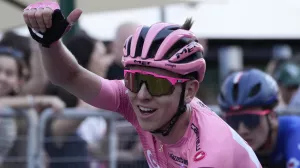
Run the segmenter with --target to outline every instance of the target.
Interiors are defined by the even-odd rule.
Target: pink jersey
[[[238,134],[232,129],[219,117],[200,101],[199,99],[195,98],[187,107],[192,109],[192,118],[186,131],[184,136],[175,144],[163,144],[149,132],[142,130],[138,123],[137,119],[129,101],[123,81],[111,81],[101,78],[102,87],[98,97],[89,103],[99,108],[118,112],[124,116],[136,129],[139,135],[144,148],[144,152],[150,168],[262,168],[254,152]]]

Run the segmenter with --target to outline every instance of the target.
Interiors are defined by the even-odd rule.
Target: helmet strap
[[[256,153],[256,154],[259,158],[259,160],[263,166],[267,166],[268,168],[269,164],[269,154],[258,153],[260,152],[258,151],[264,151],[264,150],[269,148],[271,144],[272,140],[272,134],[273,132],[271,128],[272,128],[271,125],[269,118],[267,118],[267,121],[269,129],[267,138],[264,144],[261,145],[258,149]]]
[[[178,121],[179,117],[186,111],[187,108],[186,107],[185,101],[184,103],[185,89],[186,83],[183,83],[182,86],[182,91],[180,96],[179,105],[177,109],[177,111],[173,117],[171,118],[169,122],[162,127],[167,127],[164,129],[160,128],[156,130],[150,132],[156,134],[160,133],[164,136],[170,135],[169,134],[177,121]]]
[[[272,135],[273,131],[272,130],[271,123],[268,117],[269,113],[267,116],[266,114],[267,120],[267,122],[269,129],[268,133],[267,138],[264,144],[261,145],[258,149],[258,151],[263,151],[265,149],[269,148],[271,144],[272,140]]]

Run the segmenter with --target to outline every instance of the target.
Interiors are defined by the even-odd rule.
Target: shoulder
[[[193,107],[191,108],[202,114],[215,114],[213,115],[218,114],[216,113],[210,108],[199,99],[195,97],[189,104],[190,107]]]
[[[200,131],[200,147],[197,146],[197,139],[194,143],[195,147],[189,148],[192,150],[189,154],[189,164],[196,167],[204,165],[214,167],[222,167],[226,168],[239,167],[260,168],[260,164],[254,152],[251,148],[235,131],[229,127],[224,129],[212,129],[209,131],[204,132],[202,128]],[[240,161],[243,160],[243,162]]]
[[[229,129],[231,133],[231,137],[229,141],[231,141],[231,143],[229,143],[232,149],[234,149],[229,157],[232,161],[232,167],[243,167],[260,168],[261,166],[259,161],[255,153],[250,146],[246,143],[244,139],[243,140],[239,134],[231,128],[229,126]],[[243,160],[243,162],[240,162],[240,160]]]
[[[207,162],[212,163],[214,162],[223,163],[223,166],[228,167],[246,167],[252,165],[251,167],[259,167],[260,165],[258,160],[254,152],[251,148],[233,129],[214,112],[198,99],[194,99],[190,104],[194,110],[194,116],[193,121],[195,128],[199,129],[200,139],[200,145],[201,149],[207,156],[206,157]],[[200,151],[195,151],[191,153],[191,158],[195,157]],[[242,163],[238,160],[242,160],[246,161]],[[208,157],[212,155],[214,157]],[[216,166],[222,166],[221,164]],[[198,155],[202,155],[201,153]]]
[[[295,131],[300,133],[299,131],[300,127],[300,117],[298,116],[281,116],[278,118],[279,122],[279,129],[284,132],[291,132]]]
[[[300,117],[296,116],[281,116],[283,117],[279,117],[279,126],[278,137],[278,141],[283,142],[281,143],[276,144],[279,145],[285,144],[286,149],[287,148],[291,148],[298,149],[300,138]]]
[[[195,98],[190,102],[188,107],[192,109],[193,113],[193,120],[194,124],[201,126],[201,129],[205,129],[207,128],[209,130],[214,129],[214,128],[223,130],[226,129],[228,133],[229,132],[227,123],[220,117],[219,118],[218,114],[211,109],[200,100],[197,98]]]
[[[279,142],[278,140],[277,146],[282,146],[284,147],[284,151],[288,166],[289,165],[293,164],[299,166],[299,162],[300,156],[299,150],[300,132],[299,133],[300,125],[300,117],[296,116],[281,116],[283,117],[279,117],[279,132],[278,136]]]

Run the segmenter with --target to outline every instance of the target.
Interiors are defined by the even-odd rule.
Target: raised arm
[[[58,43],[52,44],[50,48],[40,47],[42,52],[42,61],[45,68],[47,74],[52,83],[62,87],[79,98],[89,103],[99,92],[101,88],[101,77],[85,69],[78,64],[75,58],[60,41]]]
[[[51,82],[62,87],[82,100],[89,102],[97,96],[101,88],[101,82],[102,78],[83,68],[79,65],[74,57],[63,44],[59,39],[70,26],[78,20],[82,12],[81,10],[77,9],[70,13],[67,19],[61,18],[61,13],[58,4],[53,1],[42,1],[29,5],[24,11],[23,16],[25,22],[28,26],[32,37],[41,44],[40,48],[42,53],[42,61],[47,74]]]
[[[65,19],[60,10],[57,2],[46,0],[45,1],[37,2],[28,6],[24,11],[23,15],[25,23],[27,24],[32,38],[41,44],[40,48],[42,53],[42,61],[46,72],[51,82],[65,89],[80,99],[96,107],[107,110],[119,112],[121,114],[131,122],[136,122],[136,119],[126,93],[126,89],[122,81],[110,81],[99,76],[85,69],[78,64],[76,59],[66,47],[59,40],[63,35],[71,26],[74,23],[78,20],[82,12],[81,10],[77,9],[71,12],[67,18]]]

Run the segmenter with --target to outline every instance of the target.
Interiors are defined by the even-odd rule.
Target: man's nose
[[[145,83],[143,83],[139,91],[137,96],[139,97],[137,98],[144,100],[148,100],[152,98],[152,97],[147,88]]]
[[[243,122],[240,122],[238,126],[237,132],[241,135],[241,136],[246,135],[249,133],[249,129],[247,128]]]

